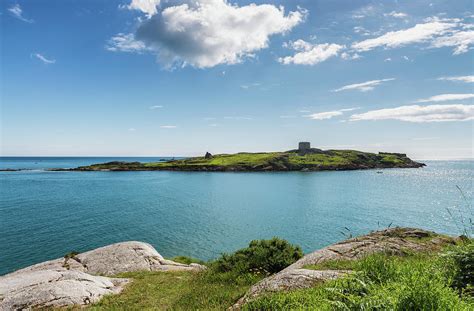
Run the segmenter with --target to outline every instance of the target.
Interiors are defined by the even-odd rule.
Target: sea
[[[472,206],[474,161],[423,161],[428,166],[417,169],[398,169],[310,172],[170,172],[162,171],[140,172],[49,172],[48,168],[67,168],[110,161],[160,161],[168,158],[42,157],[0,157],[0,169],[25,169],[21,171],[0,172],[0,275],[40,262],[61,257],[72,251],[82,252],[112,243],[131,240],[149,242],[165,257],[184,255],[207,260],[246,246],[251,240],[279,237],[301,246],[306,253],[346,238],[389,227],[400,226],[417,227],[453,235],[462,234],[474,212]]]

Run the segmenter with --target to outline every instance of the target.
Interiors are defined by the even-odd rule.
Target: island
[[[212,155],[208,153],[202,157],[195,157],[183,159],[145,163],[116,161],[66,169],[51,169],[55,171],[164,171],[176,171],[247,172],[282,171],[318,171],[341,170],[379,169],[390,168],[419,168],[425,166],[425,164],[411,160],[406,154],[398,153],[379,152],[378,154],[353,150],[324,150],[310,147],[310,142],[300,142],[297,149],[281,152],[240,153]]]

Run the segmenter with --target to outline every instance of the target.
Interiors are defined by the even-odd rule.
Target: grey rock
[[[150,244],[132,241],[113,244],[76,255],[72,254],[61,258],[37,264],[0,277],[0,310],[26,310],[38,308],[67,306],[74,305],[85,305],[96,302],[104,295],[119,293],[129,279],[105,277],[125,272],[142,271],[197,271],[205,269],[203,265],[195,264],[187,265],[164,259]]]
[[[26,310],[50,307],[61,307],[71,305],[85,305],[96,302],[104,295],[119,293],[128,280],[120,278],[111,278],[99,276],[93,276],[83,272],[70,270],[39,270],[37,271],[29,271],[19,274],[11,274],[0,278],[0,310],[4,311],[9,310]]]
[[[70,258],[61,258],[41,263],[17,271],[12,274],[23,273],[27,271],[34,271],[51,269],[56,270],[72,270],[85,272],[90,274],[111,276],[119,273],[135,271],[176,271],[197,270],[204,269],[204,267],[196,264],[192,265],[187,265],[164,259],[150,244],[136,241],[131,241],[113,244],[69,257]]]

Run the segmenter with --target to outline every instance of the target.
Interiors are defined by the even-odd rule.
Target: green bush
[[[220,272],[234,272],[240,274],[250,273],[261,274],[272,274],[277,272],[292,264],[303,256],[302,249],[298,246],[293,245],[286,241],[278,238],[273,238],[269,240],[257,240],[251,241],[248,247],[238,250],[232,254],[224,254],[212,264],[212,268]]]
[[[474,241],[468,240],[463,243],[452,248],[444,255],[450,260],[452,273],[452,284],[454,288],[461,292],[474,296]]]

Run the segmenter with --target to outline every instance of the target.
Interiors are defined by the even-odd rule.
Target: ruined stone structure
[[[299,142],[298,149],[298,153],[301,155],[303,155],[307,153],[311,150],[310,142]]]

